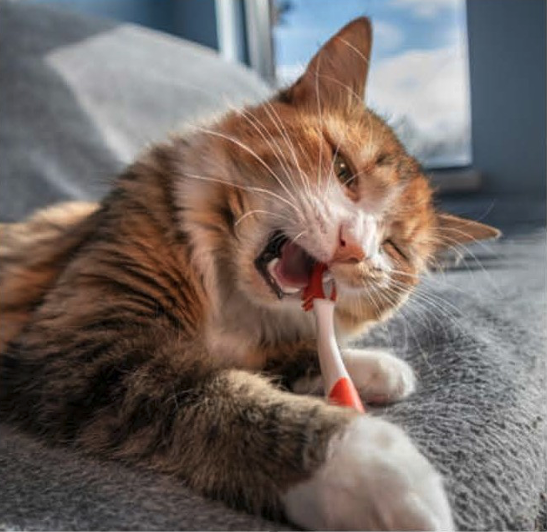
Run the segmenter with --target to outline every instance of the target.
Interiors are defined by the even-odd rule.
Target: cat
[[[299,80],[260,105],[230,111],[219,120],[149,148],[117,178],[112,190],[100,204],[69,203],[41,211],[25,222],[0,227],[0,410],[3,418],[52,442],[69,444],[89,453],[171,474],[193,490],[237,508],[274,518],[286,518],[301,527],[315,529],[454,529],[453,519],[440,475],[400,428],[376,416],[334,406],[312,395],[320,383],[313,318],[301,309],[300,295],[315,261],[327,262],[337,285],[336,328],[340,343],[362,334],[401,306],[435,256],[452,245],[499,236],[495,228],[437,211],[430,186],[417,161],[410,157],[387,124],[363,104],[372,40],[371,24],[366,17],[348,23],[318,51]],[[402,400],[416,388],[412,368],[392,354],[377,350],[343,349],[348,369],[365,401],[387,402]]]

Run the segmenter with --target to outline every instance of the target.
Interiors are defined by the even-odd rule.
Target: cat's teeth
[[[279,258],[274,258],[268,263],[267,268],[269,274],[275,279],[274,270],[274,269],[276,265],[279,261]]]
[[[274,258],[269,262],[267,266],[267,270],[269,274],[275,281],[284,294],[289,295],[295,294],[299,292],[301,288],[286,286],[279,282],[275,273],[275,268],[280,259],[278,258]]]
[[[283,292],[287,294],[294,294],[299,292],[300,290],[300,288],[295,287],[291,287],[281,286]]]

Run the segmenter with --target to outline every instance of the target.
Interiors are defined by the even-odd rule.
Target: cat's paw
[[[351,422],[343,433],[335,435],[329,444],[326,461],[309,480],[291,487],[283,496],[286,514],[295,523],[305,528],[317,530],[430,530],[449,531],[454,530],[450,507],[443,488],[441,477],[400,428],[383,420],[369,416],[360,416]]]
[[[388,352],[378,349],[345,349],[342,354],[346,368],[361,396],[365,402],[380,404],[390,403],[402,400],[415,391],[416,381],[413,370],[407,363]],[[324,391],[322,375],[302,377],[295,382],[292,387],[293,392],[300,394],[322,395]]]
[[[377,349],[345,349],[343,353],[344,362],[351,377],[362,398],[367,402],[381,404],[399,401],[405,398],[415,391],[416,385],[416,379],[412,368],[404,361],[388,352]]]

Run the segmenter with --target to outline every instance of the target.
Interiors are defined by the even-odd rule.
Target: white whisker
[[[233,143],[249,153],[266,168],[269,172],[285,191],[289,195],[294,202],[296,199],[283,182],[271,168],[256,152],[240,141],[234,138],[227,135],[222,134],[222,133],[198,127],[199,130],[203,133],[218,137]]]

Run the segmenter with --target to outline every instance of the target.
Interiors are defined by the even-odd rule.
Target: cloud
[[[372,66],[368,96],[371,105],[388,112],[409,116],[426,131],[435,131],[442,127],[442,123],[448,121],[452,123],[463,120],[468,114],[469,97],[465,59],[455,47],[434,50],[410,50],[393,57],[382,60]]]
[[[413,15],[419,18],[431,19],[438,15],[443,10],[456,8],[462,0],[391,0],[390,5],[394,7],[410,10]]]
[[[281,87],[286,86],[293,82],[305,71],[306,65],[302,64],[276,65],[276,75],[277,85]]]
[[[399,27],[391,23],[381,20],[375,19],[373,24],[374,40],[374,46],[386,50],[391,50],[399,48],[402,44],[404,40],[404,34]]]
[[[370,106],[395,123],[405,126],[408,137],[406,140],[413,152],[422,150],[419,146],[420,142],[436,142],[442,139],[456,139],[469,138],[469,128],[470,116],[468,78],[466,66],[466,59],[459,48],[454,46],[435,50],[408,50],[396,56],[382,60],[372,66],[367,93],[367,100]]]

